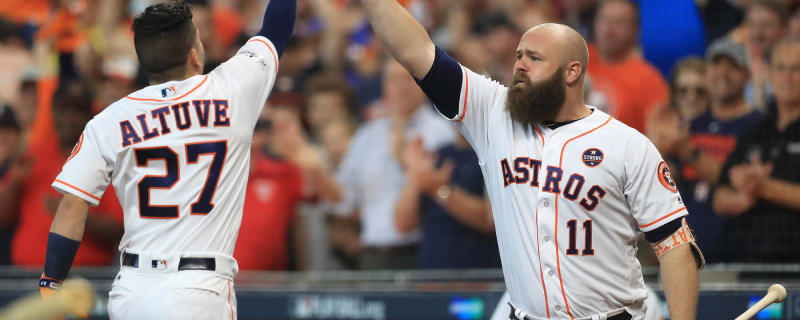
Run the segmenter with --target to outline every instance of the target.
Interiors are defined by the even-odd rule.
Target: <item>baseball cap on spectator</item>
[[[743,69],[748,69],[749,65],[749,60],[745,48],[741,45],[727,38],[723,38],[715,41],[710,45],[706,53],[706,57],[709,62],[720,56],[727,56],[739,67]]]
[[[18,131],[22,129],[21,128],[15,113],[11,107],[7,105],[0,105],[0,128],[11,128]]]

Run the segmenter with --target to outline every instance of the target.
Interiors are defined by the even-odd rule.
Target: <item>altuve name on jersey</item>
[[[182,130],[190,129],[193,125],[197,127],[208,127],[213,113],[213,127],[230,127],[228,100],[206,99],[179,102],[171,105],[162,106],[136,116],[136,120],[125,120],[120,122],[120,126],[123,148],[153,138],[169,134],[175,129]],[[157,121],[158,125],[151,127],[147,119],[148,115]],[[169,126],[168,118],[174,118],[175,128]],[[210,109],[213,104],[213,111]]]
[[[539,174],[542,164],[540,160],[524,157],[518,157],[513,160],[513,171],[507,159],[503,158],[500,162],[505,187],[515,184],[529,184],[530,187],[539,187]],[[573,201],[577,201],[585,183],[585,179],[582,175],[575,173],[564,179],[564,174],[561,168],[553,166],[547,166],[544,185],[541,190],[547,192],[558,194],[563,194],[564,198]],[[594,210],[597,206],[600,200],[606,195],[606,191],[598,185],[594,185],[589,188],[585,196],[580,199],[579,205],[588,211]],[[562,180],[566,180],[566,182],[562,184]]]

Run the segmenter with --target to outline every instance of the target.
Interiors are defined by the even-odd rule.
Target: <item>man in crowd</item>
[[[685,132],[669,146],[660,150],[665,157],[673,157],[678,159],[679,190],[688,209],[693,213],[686,218],[696,231],[699,244],[704,251],[713,254],[716,241],[721,232],[724,221],[714,213],[711,203],[711,196],[721,173],[722,165],[734,149],[738,136],[747,128],[761,119],[761,114],[750,106],[745,100],[745,86],[749,78],[748,65],[748,58],[744,47],[726,39],[721,39],[710,45],[707,54],[707,63],[706,82],[708,86],[710,102],[709,110],[692,120],[687,132]],[[661,130],[676,132],[674,127],[660,126]]]
[[[463,137],[458,137],[454,143],[437,150],[435,155],[425,151],[420,139],[414,139],[408,143],[403,154],[403,163],[408,175],[408,182],[396,203],[395,212],[395,226],[402,232],[409,232],[421,226],[422,232],[418,261],[419,269],[501,268],[500,259],[489,200],[485,193],[485,188],[477,156]]]
[[[725,227],[721,241],[729,244],[721,257],[721,261],[753,262],[800,262],[800,250],[795,244],[800,243],[800,211],[800,174],[797,165],[800,161],[800,89],[800,45],[798,38],[788,38],[778,43],[771,54],[770,78],[775,94],[776,112],[770,114],[762,121],[747,131],[740,137],[735,149],[723,167],[718,188],[714,194],[713,205],[718,214],[733,217]]]
[[[639,19],[637,7],[633,2],[625,0],[612,0],[600,2],[594,24],[595,40],[594,45],[589,47],[590,60],[588,72],[594,92],[590,94],[587,104],[596,106],[605,110],[617,119],[644,133],[645,120],[648,113],[656,106],[668,100],[668,86],[658,70],[635,52],[638,37]]]
[[[389,117],[370,121],[361,127],[351,141],[348,152],[337,174],[338,180],[343,189],[343,200],[337,205],[336,214],[347,216],[358,213],[362,227],[360,238],[363,249],[359,263],[360,269],[397,269],[412,268],[416,266],[417,246],[420,236],[419,230],[403,233],[399,232],[395,226],[394,215],[396,200],[407,180],[400,159],[402,147],[408,137],[421,136],[426,150],[433,151],[454,140],[454,133],[449,125],[429,107],[425,107],[425,96],[405,69],[396,61],[389,61],[384,69],[383,101],[390,113]]]

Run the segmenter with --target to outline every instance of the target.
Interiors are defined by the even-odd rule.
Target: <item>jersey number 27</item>
[[[150,205],[150,189],[171,189],[180,178],[180,169],[178,163],[178,154],[168,146],[141,148],[134,150],[137,167],[146,167],[150,161],[164,161],[166,169],[165,175],[147,175],[138,182],[139,204],[140,216],[144,218],[165,219],[173,219],[179,216],[179,205]],[[200,155],[214,155],[208,171],[205,183],[197,200],[191,204],[191,214],[207,215],[213,208],[212,199],[218,183],[227,152],[227,140],[209,142],[191,143],[185,145],[185,151],[187,164],[196,164]]]

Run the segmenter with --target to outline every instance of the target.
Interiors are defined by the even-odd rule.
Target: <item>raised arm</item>
[[[427,75],[435,59],[435,47],[423,26],[418,23],[410,13],[406,10],[395,0],[362,0],[369,20],[377,36],[395,59],[402,65],[417,79],[422,79]]]
[[[268,38],[276,48],[278,56],[282,54],[286,48],[290,37],[293,31],[296,18],[296,0],[270,0],[264,16],[261,30],[256,34]]]

